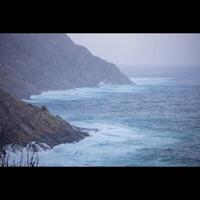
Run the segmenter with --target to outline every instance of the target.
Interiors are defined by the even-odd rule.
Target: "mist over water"
[[[200,166],[200,85],[198,81],[192,82],[187,79],[179,79],[169,76],[157,76],[151,77],[131,77],[136,85],[113,85],[100,83],[99,87],[93,88],[80,88],[61,91],[53,91],[45,92],[40,95],[32,96],[29,102],[39,106],[45,105],[53,113],[60,116],[64,119],[77,126],[98,129],[98,131],[90,131],[90,136],[75,144],[64,144],[57,146],[50,150],[39,152],[40,165],[45,166]]]

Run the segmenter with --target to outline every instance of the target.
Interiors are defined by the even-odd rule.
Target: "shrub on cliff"
[[[34,167],[38,166],[39,162],[39,158],[37,153],[29,149],[27,149],[26,153],[20,152],[20,157],[17,162],[16,159],[16,157],[12,158],[11,155],[11,153],[12,149],[9,149],[5,147],[3,147],[0,152],[0,166],[3,167],[11,167],[9,166],[17,167],[15,166],[22,167]]]

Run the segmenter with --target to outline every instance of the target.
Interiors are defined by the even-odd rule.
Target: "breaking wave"
[[[54,91],[44,92],[40,95],[34,95],[27,101],[39,106],[44,105],[53,113],[58,115],[76,126],[94,129],[98,129],[98,131],[90,131],[90,136],[75,144],[62,144],[49,150],[39,152],[40,165],[45,166],[196,166],[200,165],[200,148],[197,148],[200,144],[200,86],[180,85],[175,78],[171,77],[161,78],[130,78],[136,85],[116,85],[101,83],[98,87],[90,88],[78,88],[62,91]]]

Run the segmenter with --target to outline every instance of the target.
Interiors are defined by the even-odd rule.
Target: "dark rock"
[[[49,112],[47,108],[45,108],[47,107],[43,105],[41,108],[42,112],[43,111]]]
[[[57,118],[62,119],[59,115],[56,115]]]
[[[85,128],[81,127],[73,126],[74,129],[78,131],[88,132],[93,131],[94,132],[98,132],[99,130],[100,129],[89,128]]]
[[[55,90],[60,90],[77,87],[90,87],[97,86],[101,82],[107,82],[115,84],[133,84],[124,74],[123,75],[115,65],[93,55],[85,48],[76,44],[65,34],[0,34],[0,87],[17,98],[22,99],[28,98],[32,95],[41,93],[42,91]]]
[[[25,147],[30,143],[34,141],[36,144],[40,144],[44,143],[51,147],[64,143],[71,143],[76,142],[84,138],[90,135],[83,131],[79,131],[73,128],[70,124],[59,117],[59,118],[47,112],[45,107],[42,109],[38,107],[34,106],[30,106],[30,104],[16,100],[12,96],[0,89],[0,147],[11,144],[17,145]],[[31,147],[35,149],[38,146],[32,145]]]

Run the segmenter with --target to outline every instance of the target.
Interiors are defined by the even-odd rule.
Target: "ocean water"
[[[39,164],[42,166],[200,166],[200,84],[197,82],[191,82],[186,79],[182,80],[171,77],[133,77],[132,79],[136,85],[113,85],[100,83],[99,87],[89,88],[80,88],[61,91],[53,91],[45,92],[40,95],[32,96],[29,102],[39,106],[45,105],[53,113],[60,116],[74,125],[86,128],[98,129],[98,131],[90,131],[90,136],[75,144],[64,144],[57,146],[50,150],[39,152]]]

